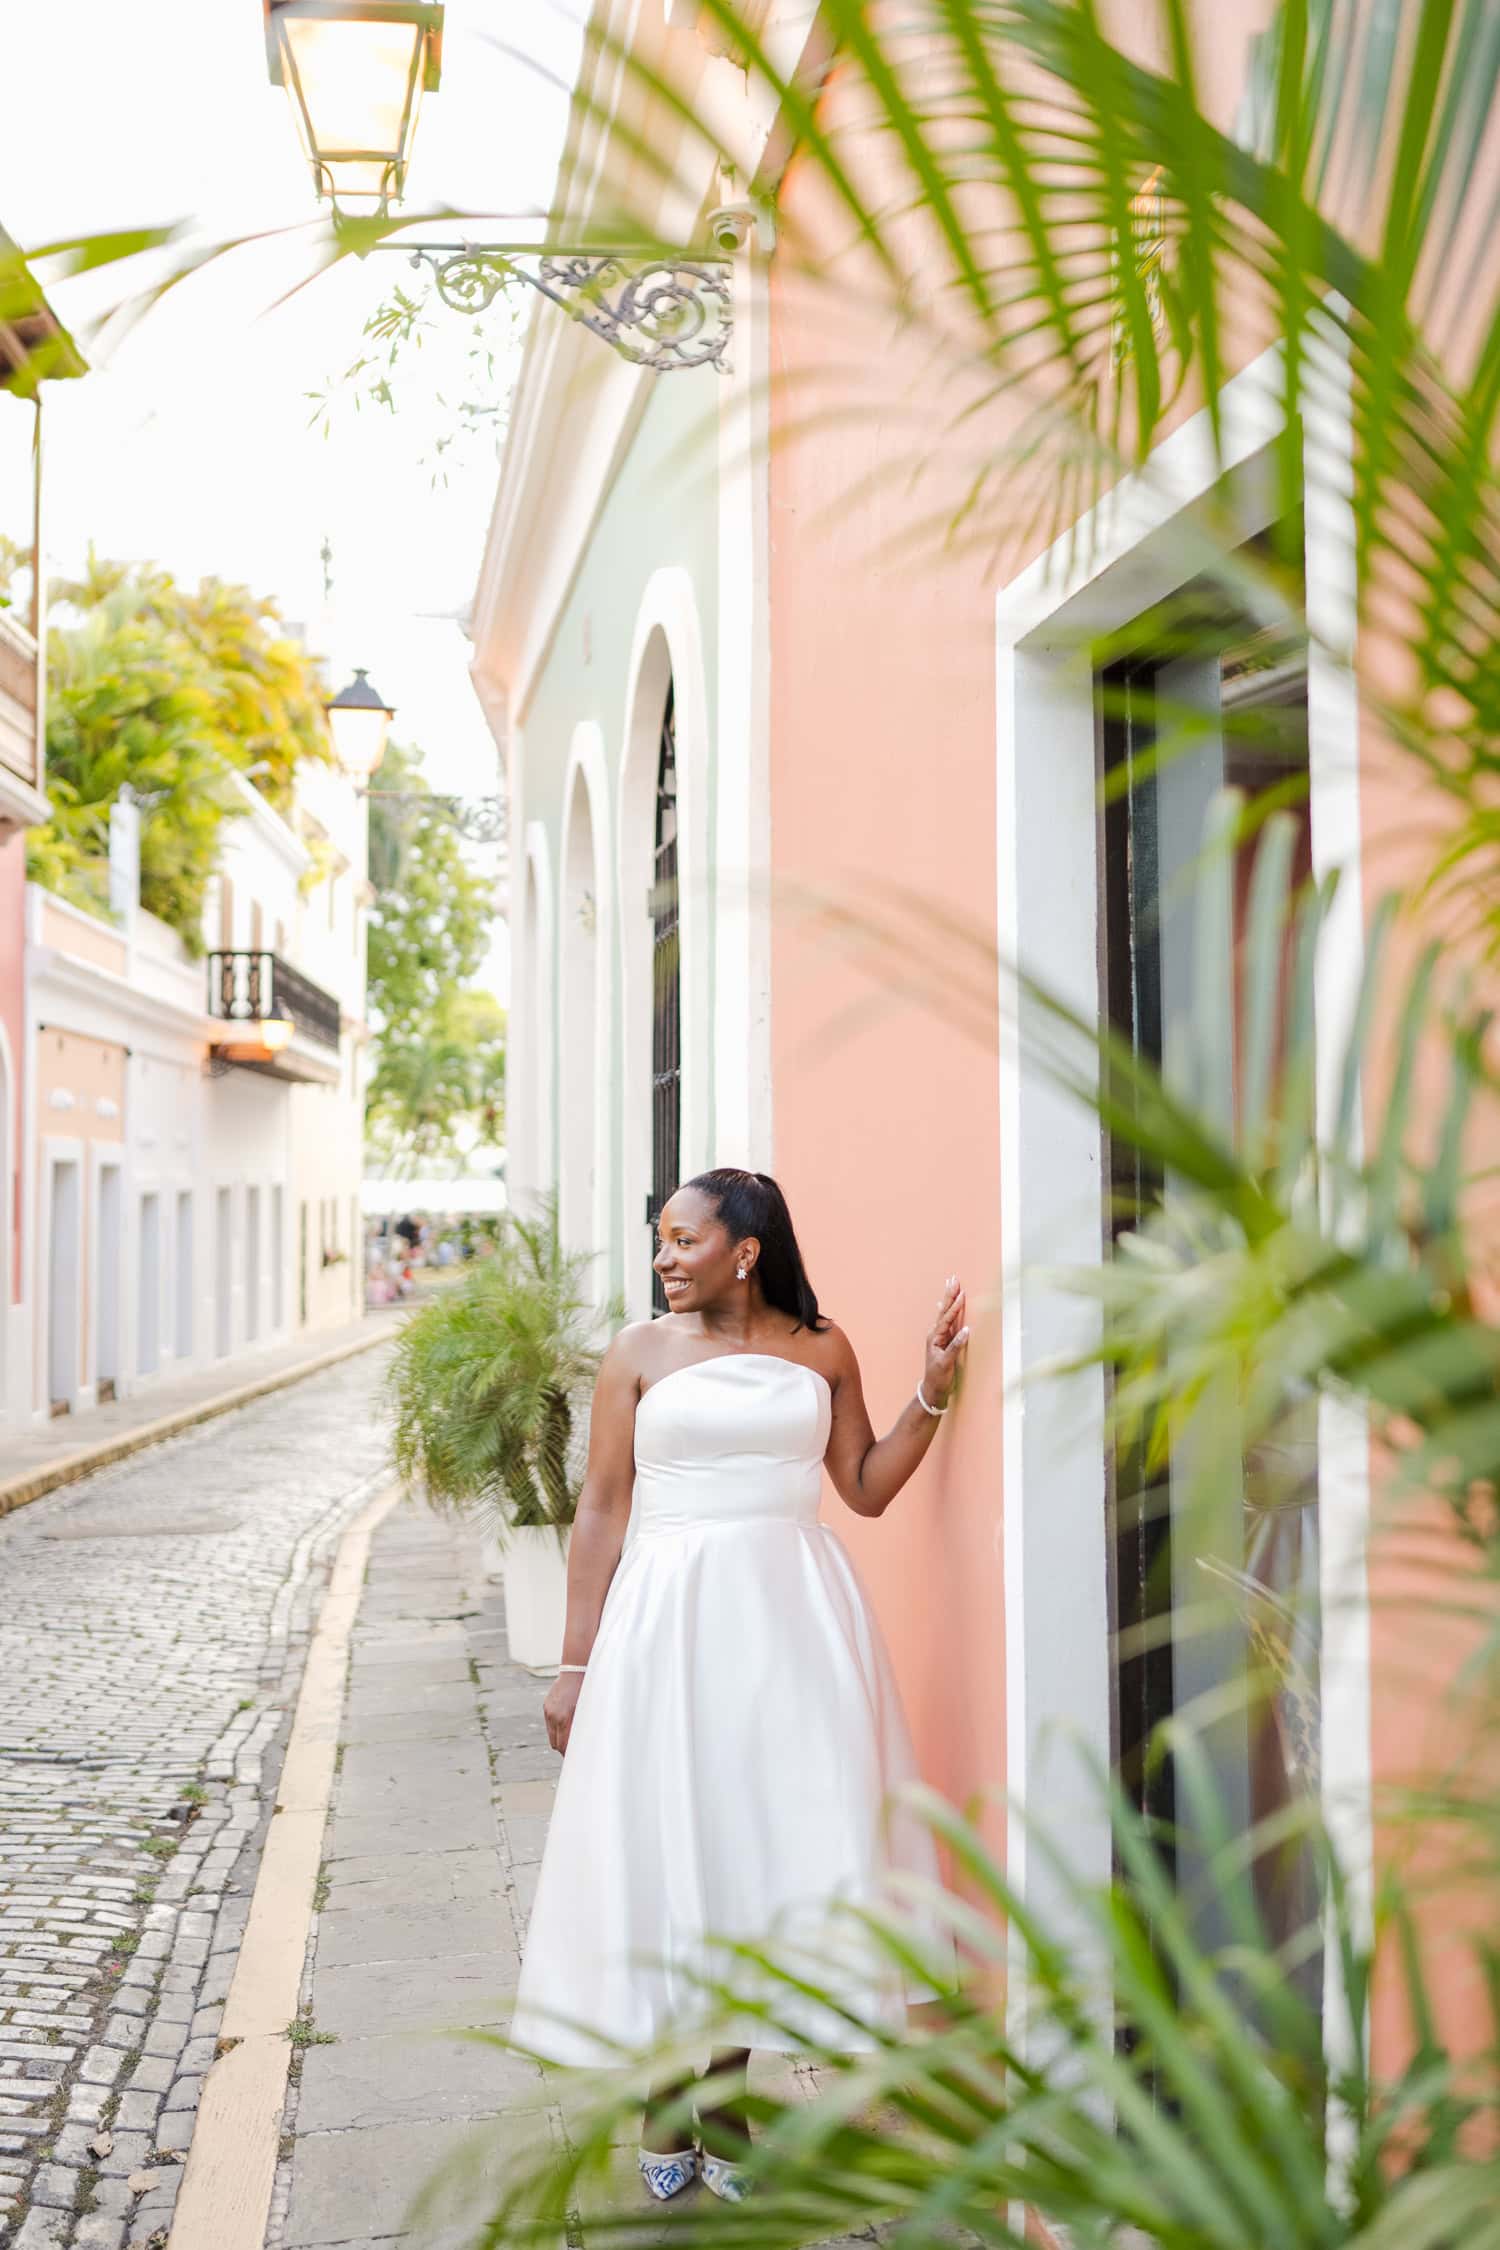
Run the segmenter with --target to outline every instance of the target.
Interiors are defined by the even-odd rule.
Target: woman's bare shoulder
[[[850,1374],[858,1375],[857,1357],[847,1335],[838,1324],[830,1320],[824,1328],[806,1332],[808,1340],[807,1363],[825,1376],[834,1388],[840,1379]]]
[[[601,1376],[616,1381],[650,1379],[652,1331],[657,1324],[648,1320],[625,1324],[615,1334],[604,1352],[601,1363]]]

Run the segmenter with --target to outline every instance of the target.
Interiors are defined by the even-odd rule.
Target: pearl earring
[[[742,1264],[737,1269],[737,1278],[744,1282],[748,1277],[748,1268]]]

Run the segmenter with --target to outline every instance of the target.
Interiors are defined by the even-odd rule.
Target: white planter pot
[[[534,1672],[555,1672],[561,1663],[566,1603],[567,1533],[561,1544],[554,1529],[540,1527],[513,1529],[508,1534],[503,1558],[507,1639],[511,1660]]]

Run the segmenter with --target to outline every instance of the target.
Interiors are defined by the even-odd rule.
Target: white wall
[[[32,1055],[41,1024],[128,1049],[119,1141],[79,1142],[82,1219],[78,1248],[60,1267],[50,1244],[54,1166],[71,1158],[63,1117],[29,1118],[28,1196],[31,1208],[21,1321],[14,1328],[0,1421],[47,1413],[47,1354],[54,1320],[80,1337],[71,1404],[80,1414],[92,1408],[101,1343],[121,1396],[162,1386],[191,1367],[235,1360],[289,1338],[303,1322],[297,1256],[301,1205],[308,1205],[307,1328],[341,1326],[363,1311],[361,1221],[366,805],[341,774],[315,768],[310,783],[320,825],[340,863],[337,882],[302,885],[314,862],[300,834],[303,788],[289,823],[244,785],[245,815],[224,825],[220,876],[209,888],[202,929],[206,953],[221,946],[225,879],[229,885],[231,946],[275,950],[338,999],[344,1024],[337,1057],[324,1050],[336,1084],[295,1084],[254,1070],[210,1065],[209,961],[190,957],[175,932],[138,909],[113,936],[119,967],[101,965],[98,924],[32,889],[28,897],[27,1042]],[[246,1217],[252,1189],[258,1201],[259,1285],[254,1312],[247,1301]],[[228,1194],[228,1261],[220,1260],[220,1191]],[[42,942],[44,910],[55,942]],[[101,1275],[111,1301],[100,1307]]]

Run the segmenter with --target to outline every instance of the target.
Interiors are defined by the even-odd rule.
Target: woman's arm
[[[832,1333],[834,1368],[832,1428],[824,1460],[837,1491],[853,1512],[872,1517],[881,1516],[921,1462],[939,1426],[940,1414],[925,1412],[914,1392],[886,1437],[876,1439],[865,1403],[857,1359],[845,1335],[836,1329]],[[950,1277],[938,1302],[935,1320],[927,1338],[922,1387],[931,1408],[943,1409],[954,1386],[969,1332],[965,1322],[965,1294],[956,1277]]]
[[[579,1666],[588,1662],[604,1604],[620,1555],[630,1512],[634,1478],[634,1418],[639,1395],[639,1368],[633,1330],[625,1329],[612,1341],[601,1364],[592,1402],[588,1464],[577,1507],[569,1551],[563,1663]],[[560,1753],[565,1753],[583,1674],[563,1671],[549,1689],[543,1707],[550,1743]]]

